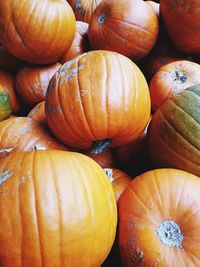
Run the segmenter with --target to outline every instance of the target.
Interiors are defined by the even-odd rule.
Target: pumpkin
[[[160,11],[165,25],[169,35],[172,41],[179,50],[186,53],[195,53],[200,54],[200,19],[199,21],[200,13],[200,2],[197,0],[182,0],[181,3],[177,0],[162,0],[160,4]]]
[[[82,151],[82,153],[88,156],[94,160],[103,168],[111,168],[115,166],[115,161],[113,157],[111,149],[107,148],[109,149],[107,149],[100,153],[93,153],[92,154],[91,149],[87,149]]]
[[[92,17],[89,27],[88,34],[90,43],[93,49],[101,49],[113,51],[120,53],[130,58],[135,61],[145,57],[152,49],[157,39],[158,33],[158,17],[149,5],[145,2],[141,0],[131,0],[133,1],[125,0],[104,0],[96,9]]]
[[[68,61],[76,57],[77,56],[89,51],[89,42],[87,32],[88,34],[88,23],[87,23],[80,21],[76,21],[76,32],[75,37],[71,46],[67,51],[65,54],[59,61],[60,62],[63,64]]]
[[[51,134],[46,126],[30,118],[26,117],[13,117],[8,119],[1,122],[0,125],[0,159],[11,154],[21,151],[41,150],[54,149],[65,150],[69,150],[69,148],[62,144]]]
[[[158,17],[160,14],[160,9],[159,11],[160,7],[160,4],[153,1],[146,1],[146,3],[150,5],[150,8],[151,6],[153,10],[156,14]]]
[[[91,159],[78,153],[53,150],[49,151],[40,151],[20,152],[0,160],[1,167],[0,204],[0,241],[1,245],[0,256],[0,265],[3,267],[16,267],[29,266],[33,267],[52,266],[60,267],[65,266],[75,267],[80,266],[92,266],[96,267],[100,266],[109,253],[115,237],[116,230],[117,216],[116,203],[113,191],[110,183],[102,168]]]
[[[0,40],[3,46],[13,55],[21,59],[32,63],[43,64],[47,64],[55,62],[60,58],[71,45],[75,34],[75,17],[72,9],[66,0],[53,1],[47,0],[43,1],[37,0],[15,0],[11,1],[3,0],[0,3]]]
[[[181,169],[192,173],[200,177],[200,145],[199,141],[200,131],[200,85],[196,85],[186,89],[165,101],[163,105],[159,108],[153,116],[148,129],[147,136],[148,144],[151,157],[158,167],[171,167]]]
[[[15,74],[19,69],[21,67],[23,63],[24,62],[14,56],[10,53],[0,44],[0,69]]]
[[[15,78],[16,89],[18,94],[24,102],[26,105],[30,105],[33,106],[42,101],[45,100],[47,87],[51,78],[58,69],[63,65],[57,62],[52,64],[46,65],[26,65],[21,68],[18,72]]]
[[[184,60],[172,62],[161,67],[155,74],[152,78],[150,82],[149,89],[150,87],[151,105],[153,112],[158,108],[170,97],[178,93],[188,87],[196,84],[200,83],[200,65],[196,63],[190,61]]]
[[[88,23],[90,23],[91,18],[94,12],[94,11],[98,5],[103,1],[101,0],[68,0],[68,2],[71,6],[72,7],[77,21],[82,21]]]
[[[37,121],[38,122],[45,124],[46,122],[45,107],[45,101],[43,101],[34,106],[28,114],[27,117],[32,118],[32,119]]]
[[[11,74],[5,71],[0,70],[0,84],[1,92],[5,92],[2,94],[7,95],[6,99],[7,97],[6,105],[11,106],[8,108],[12,111],[10,112],[16,113],[20,111],[21,109],[21,104],[17,95],[15,91],[14,78]],[[10,102],[10,104],[7,103]]]
[[[118,234],[119,240],[120,253],[122,258],[123,266],[129,267],[133,266],[138,267],[146,267],[155,266],[164,267],[168,266],[172,267],[183,266],[199,266],[200,258],[200,247],[197,245],[200,241],[200,216],[199,207],[200,181],[198,177],[187,172],[174,169],[157,169],[145,173],[133,179],[121,195],[118,201],[119,230]]]
[[[46,116],[48,125],[55,136],[64,143],[73,147],[82,148],[89,148],[95,146],[93,153],[99,153],[109,144],[113,146],[121,145],[135,140],[144,130],[148,122],[150,115],[150,99],[148,86],[145,77],[135,63],[126,57],[114,52],[100,50],[98,51],[91,51],[80,56],[64,64],[55,74],[52,78],[48,86],[45,104]]]
[[[111,182],[113,189],[115,193],[115,196],[117,202],[119,198],[122,193],[132,180],[130,176],[124,172],[118,169],[114,168],[104,168],[104,170],[108,177],[110,182]]]

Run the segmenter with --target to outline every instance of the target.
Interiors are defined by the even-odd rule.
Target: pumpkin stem
[[[93,154],[97,154],[101,153],[108,147],[111,142],[111,140],[109,139],[104,139],[106,140],[96,141],[94,147],[91,152]]]
[[[175,82],[184,83],[187,81],[187,77],[186,73],[185,73],[181,71],[175,71],[174,75],[173,73],[173,78]]]
[[[105,168],[103,169],[106,174],[108,177],[110,182],[112,183],[114,180],[113,176],[113,172],[112,168]]]
[[[158,236],[161,242],[167,246],[171,248],[173,247],[177,247],[182,249],[182,242],[184,238],[181,232],[180,228],[178,224],[171,220],[166,220],[162,222],[161,222],[159,226],[156,230]]]

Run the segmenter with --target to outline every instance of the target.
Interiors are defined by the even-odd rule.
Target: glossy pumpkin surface
[[[71,266],[69,267],[86,266],[92,266],[96,267],[100,266],[108,254],[114,241],[116,229],[117,218],[116,203],[113,191],[110,183],[102,168],[91,159],[83,155],[76,153],[52,150],[44,151],[20,152],[0,160],[1,168],[0,173],[1,181],[0,188],[1,192],[0,197],[0,241],[1,245],[0,256],[0,263],[2,267],[20,267],[24,266],[39,267],[45,266],[52,267]]]
[[[69,148],[64,145],[57,140],[50,132],[48,128],[40,123],[30,118],[26,117],[13,117],[8,119],[1,122],[0,125],[0,158],[4,157],[11,154],[21,151],[40,150],[55,149],[64,150],[69,150]]]
[[[130,267],[146,267],[155,266],[164,267],[168,266],[172,267],[183,266],[181,267],[192,266],[198,266],[200,259],[200,247],[196,245],[200,243],[200,227],[199,223],[200,217],[199,205],[200,183],[200,179],[196,176],[184,171],[173,169],[157,169],[143,174],[133,179],[129,185],[124,191],[120,197],[118,202],[119,212],[119,243],[123,266]]]
[[[18,0],[2,0],[0,3],[0,40],[4,47],[12,54],[19,58],[32,63],[45,64],[56,62],[65,52],[71,45],[75,34],[75,17],[71,7],[66,0],[57,0],[59,1],[46,0],[42,1],[38,0],[28,0],[24,1]]]
[[[147,136],[149,147],[151,157],[158,166],[163,167],[172,167],[185,170],[200,176],[200,145],[199,141],[200,131],[200,85],[196,85],[182,91],[178,94],[168,99],[156,112],[152,117],[148,130]]]
[[[45,104],[47,121],[50,128],[55,135],[63,142],[71,146],[82,148],[91,148],[95,142],[109,139],[111,142],[111,146],[114,146],[127,143],[135,139],[142,133],[148,122],[150,115],[150,99],[148,86],[146,80],[138,67],[129,59],[117,53],[116,52],[102,51],[92,51],[84,54],[64,64],[51,79],[47,92]]]
[[[150,6],[145,2],[141,0],[120,0],[122,1],[114,0],[104,0],[96,9],[89,25],[89,29],[88,34],[90,43],[93,49],[101,49],[113,51],[120,53],[134,60],[138,60],[142,58],[148,54],[153,47],[157,39],[158,33],[158,17]]]

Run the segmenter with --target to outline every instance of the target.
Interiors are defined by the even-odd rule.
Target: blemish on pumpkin
[[[177,83],[181,84],[186,82],[187,80],[187,74],[181,71],[176,71],[172,73],[172,77],[174,82]]]
[[[76,76],[79,70],[83,69],[84,67],[84,65],[80,65],[80,66],[69,69],[67,73],[65,73],[65,80],[67,80],[71,79],[71,78]]]
[[[82,55],[78,56],[71,60],[63,64],[63,65],[59,70],[60,75],[63,76],[65,75],[68,70],[69,68],[70,70],[70,68],[74,63],[78,62],[80,57],[82,57],[80,56]]]
[[[103,169],[106,174],[108,177],[110,182],[112,183],[114,180],[113,176],[113,172],[112,168],[105,168]]]
[[[104,13],[100,15],[97,19],[97,23],[101,25],[102,24],[104,23],[106,19],[106,15]]]
[[[4,183],[2,182],[4,182],[16,173],[15,172],[14,170],[9,170],[11,169],[7,170],[0,174],[0,185]]]
[[[183,249],[182,248],[182,242],[184,238],[181,232],[179,225],[175,222],[171,220],[166,220],[162,222],[161,222],[159,226],[157,227],[156,232],[161,242],[165,245],[171,248],[176,247]]]
[[[144,259],[144,255],[143,251],[138,248],[136,248],[135,251],[134,256],[133,254],[132,261],[135,262],[142,262]]]
[[[80,0],[76,0],[75,3],[75,8],[79,13],[84,14],[85,14],[85,10],[84,9],[81,5],[81,1]]]

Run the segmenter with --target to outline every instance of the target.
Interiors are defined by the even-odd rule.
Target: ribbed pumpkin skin
[[[198,177],[184,171],[173,169],[157,169],[143,174],[133,179],[129,185],[124,191],[120,197],[118,202],[119,226],[119,244],[124,267],[151,267],[155,266],[164,267],[176,267],[199,266],[200,258],[200,246],[196,246],[200,241],[200,214],[199,205],[200,181]],[[158,231],[160,224],[168,220],[174,221],[179,227],[183,238],[182,243],[182,247],[170,247],[159,238]],[[162,237],[167,241],[167,235]],[[175,237],[180,237],[174,233]]]
[[[47,92],[45,104],[46,114],[48,124],[53,133],[63,142],[72,146],[82,148],[87,148],[92,147],[94,141],[100,140],[111,139],[111,146],[114,146],[127,143],[135,139],[142,133],[148,122],[150,115],[150,97],[147,83],[140,69],[129,59],[115,52],[103,51],[91,51],[64,64],[51,79]]]
[[[0,161],[1,167],[0,221],[1,225],[0,234],[0,242],[1,246],[0,255],[0,265],[3,267],[21,267],[25,266],[38,267],[48,266],[49,267],[59,267],[68,266],[73,267],[82,266],[99,267],[107,256],[113,243],[115,237],[117,217],[115,198],[110,183],[102,169],[91,159],[83,155],[76,153],[51,150],[52,151],[41,151],[23,152],[12,155]]]
[[[68,61],[71,60],[77,56],[78,56],[90,50],[90,47],[88,37],[88,23],[86,23],[82,21],[76,21],[76,32],[75,37],[71,46],[64,55],[59,61],[60,62],[63,64]]]
[[[104,0],[97,8],[94,13],[90,23],[88,33],[90,44],[93,49],[101,49],[118,52],[130,58],[135,61],[145,57],[153,47],[157,39],[159,26],[158,23],[158,17],[150,6],[142,0]]]
[[[78,20],[83,21],[83,22],[90,23],[91,18],[94,12],[94,11],[98,5],[103,1],[101,0],[68,0],[68,2],[71,6],[74,12],[77,21]]]
[[[109,149],[109,148],[100,153],[94,154],[96,153],[91,153],[91,147],[90,149],[84,150],[83,149],[82,153],[88,156],[94,160],[103,168],[110,168],[114,167],[115,163],[115,161],[111,151],[111,149]]]
[[[27,117],[32,118],[34,120],[35,120],[40,123],[47,123],[46,119],[45,110],[45,101],[42,101],[32,108],[30,112],[28,113]]]
[[[195,53],[200,54],[200,19],[199,21],[200,14],[200,2],[197,0],[162,0],[160,4],[160,10],[162,17],[167,29],[168,34],[170,35],[171,39],[178,49],[184,52],[189,53]]]
[[[34,105],[44,100],[45,100],[47,88],[50,80],[55,73],[62,65],[58,62],[55,63],[47,65],[26,65],[20,69],[15,78],[16,89],[18,93],[23,100],[27,105]]]
[[[50,133],[49,129],[40,123],[30,118],[26,117],[14,117],[3,121],[0,124],[0,158],[4,157],[11,154],[21,151],[41,150],[54,149],[65,150],[69,150],[69,148],[62,144]]]
[[[0,83],[1,91],[7,92],[9,96],[10,100],[10,103],[12,108],[12,112],[15,113],[19,111],[20,111],[21,105],[18,99],[17,95],[15,91],[14,84],[14,77],[9,73],[5,71],[1,71],[0,69]]]
[[[151,106],[153,111],[155,111],[170,97],[182,91],[188,87],[196,84],[200,84],[200,65],[196,63],[190,61],[184,60],[179,60],[167,64],[161,67],[155,74],[152,78],[149,85],[151,101]]]
[[[75,33],[75,17],[71,7],[66,0],[56,0],[58,1],[46,0],[42,1],[38,0],[2,0],[0,3],[0,40],[4,47],[12,54],[19,58],[32,63],[45,64],[52,63],[58,60],[70,46],[73,40]]]
[[[152,117],[147,135],[151,157],[158,166],[165,167],[173,167],[187,171],[200,176],[200,145],[199,141],[200,131],[200,86],[196,85],[186,89],[180,93],[166,101],[156,112]]]

